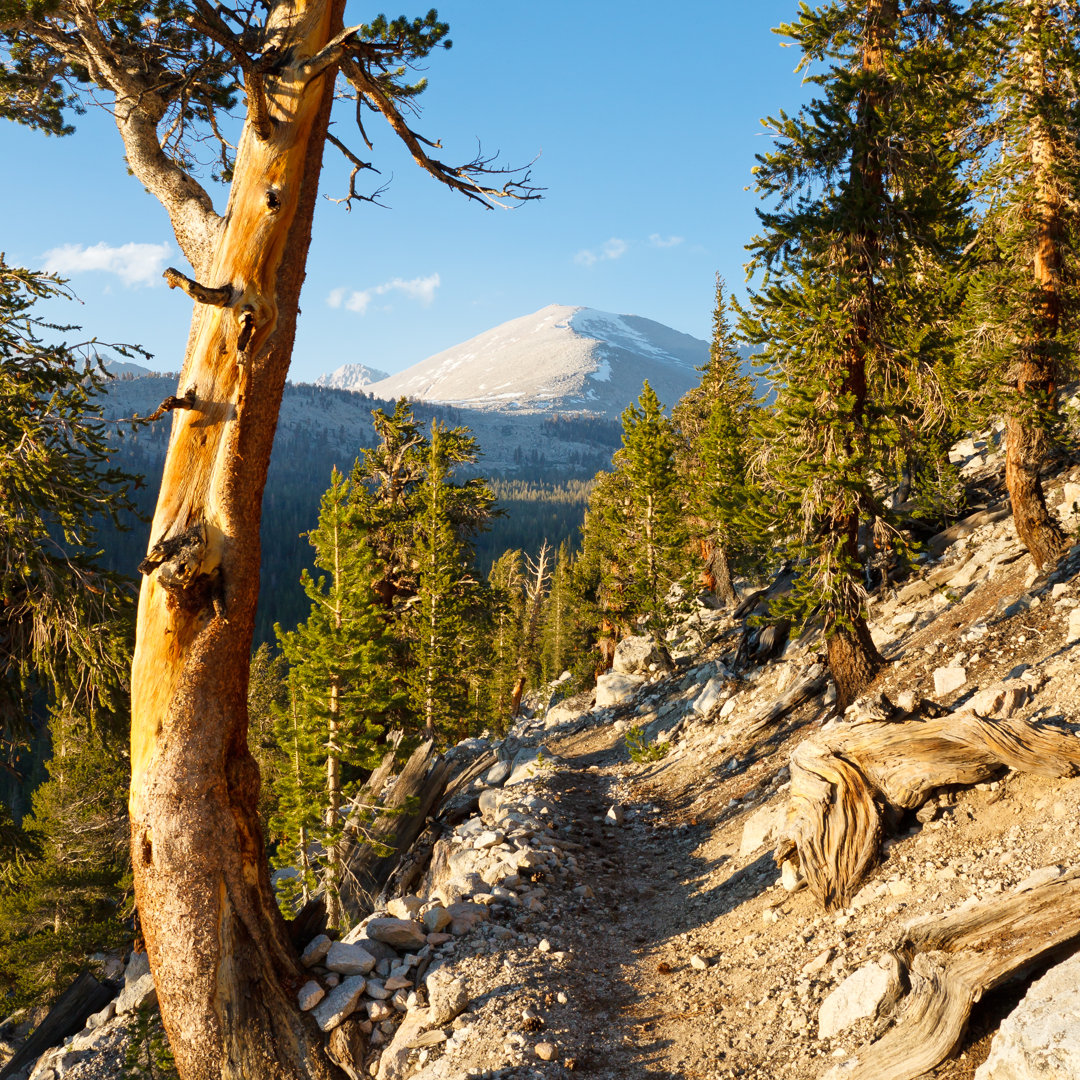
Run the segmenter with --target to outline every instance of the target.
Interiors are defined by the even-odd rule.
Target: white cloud
[[[151,285],[160,275],[171,250],[170,244],[129,243],[114,247],[104,242],[86,247],[80,244],[66,244],[46,252],[43,258],[45,271],[61,274],[73,274],[91,271],[102,271],[118,275],[127,286]]]
[[[367,312],[374,298],[393,292],[403,293],[409,298],[427,306],[433,302],[436,291],[441,284],[441,279],[438,272],[424,277],[419,277],[407,280],[398,277],[368,289],[349,292],[343,288],[334,288],[327,297],[327,305],[336,309],[343,305],[348,310],[363,315]]]
[[[605,242],[599,249],[583,249],[574,256],[574,262],[587,267],[591,267],[600,261],[617,260],[625,254],[629,246],[622,238],[612,237]]]
[[[680,236],[674,236],[662,237],[659,233],[654,233],[649,236],[649,242],[653,247],[662,248],[669,248],[677,246],[684,242],[684,238]]]

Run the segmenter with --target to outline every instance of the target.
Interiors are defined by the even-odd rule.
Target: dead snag
[[[962,1038],[973,1006],[986,993],[1010,979],[1028,975],[1043,960],[1072,951],[1080,940],[1080,870],[1076,870],[1032,890],[992,900],[946,916],[934,916],[914,922],[905,931],[895,955],[907,972],[909,991],[895,1009],[893,1026],[878,1040],[862,1050],[844,1073],[845,1080],[912,1080],[936,1066],[956,1050]]]
[[[776,856],[780,862],[796,848],[811,890],[827,910],[847,905],[876,861],[881,839],[883,807],[910,810],[921,806],[938,787],[968,785],[998,776],[1004,767],[1048,777],[1074,776],[1080,771],[1080,742],[1071,730],[1017,719],[1003,720],[984,719],[970,710],[901,721],[833,722],[797,747],[791,760],[791,790],[787,822]]]

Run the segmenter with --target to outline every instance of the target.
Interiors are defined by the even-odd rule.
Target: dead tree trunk
[[[932,718],[896,722],[834,723],[798,746],[792,756],[790,799],[786,827],[775,857],[781,862],[796,848],[810,889],[827,910],[847,905],[877,861],[882,832],[882,804],[906,811],[921,806],[937,787],[972,784],[995,777],[1006,767],[1042,776],[1062,777],[1080,774],[1080,746],[1072,731],[1022,720],[990,720],[965,710]]]
[[[894,1010],[894,1025],[882,1038],[858,1053],[844,1080],[913,1080],[932,1069],[959,1047],[973,1005],[987,992],[1009,980],[1030,972],[1040,961],[1075,945],[1080,939],[1080,871],[1075,871],[1032,890],[990,901],[953,914],[924,919],[907,929],[896,955],[907,974],[908,992]]]
[[[302,63],[328,44],[342,17],[339,0],[299,0],[290,9],[273,9],[293,53],[290,65],[265,83],[265,126],[248,122],[241,138],[227,214],[198,276],[211,290],[187,283],[197,302],[180,387],[194,391],[194,405],[175,413],[140,599],[132,679],[131,828],[136,897],[166,1027],[183,1080],[300,1080],[343,1075],[327,1058],[318,1027],[296,1007],[295,992],[304,978],[271,891],[256,808],[259,777],[246,743],[247,674],[259,577],[261,500],[295,329],[335,71],[308,80]]]

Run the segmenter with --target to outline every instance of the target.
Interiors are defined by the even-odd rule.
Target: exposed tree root
[[[827,910],[847,905],[877,860],[882,830],[882,814],[887,806],[909,811],[923,804],[935,789],[953,785],[967,785],[993,778],[1005,767],[1053,778],[1080,774],[1080,739],[1069,729],[1017,719],[987,720],[969,710],[895,722],[874,720],[860,723],[834,722],[796,748],[791,761],[791,794],[787,822],[777,858],[780,862],[796,848],[811,890]]]

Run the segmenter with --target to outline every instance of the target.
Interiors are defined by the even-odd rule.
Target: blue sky
[[[798,106],[806,91],[793,71],[798,56],[770,28],[795,16],[791,0],[687,2],[642,10],[611,0],[499,6],[461,0],[439,4],[439,15],[450,23],[454,47],[430,58],[419,131],[443,142],[446,161],[466,161],[480,145],[513,165],[535,160],[532,179],[546,189],[544,199],[511,211],[485,211],[421,174],[387,128],[370,121],[376,164],[392,182],[384,198],[390,210],[363,204],[350,211],[324,200],[317,213],[291,378],[302,382],[351,361],[395,372],[509,319],[557,302],[645,316],[705,339],[709,336],[714,274],[719,269],[737,295],[743,290],[744,245],[756,230],[750,169],[769,141],[759,118]],[[184,267],[163,210],[126,171],[119,137],[107,114],[95,110],[78,120],[74,137],[51,139],[4,121],[0,129],[0,205],[4,206],[0,244],[10,263],[63,269],[83,304],[62,314],[102,339],[139,342],[155,355],[151,367],[176,371],[182,359],[191,302],[159,280],[164,265]],[[349,169],[336,150],[328,146],[321,191],[330,196],[345,194]],[[352,3],[347,18],[358,22],[378,10]],[[342,115],[334,131],[348,142],[347,119]]]

